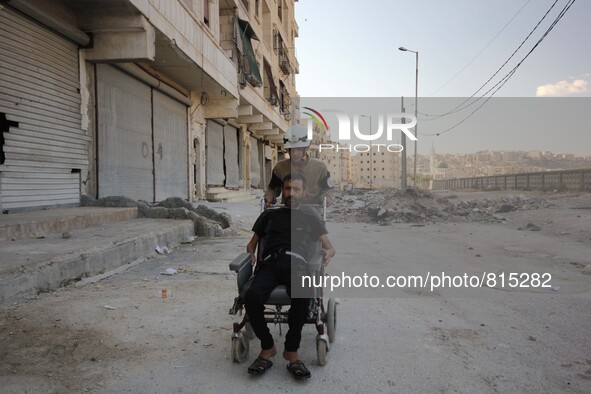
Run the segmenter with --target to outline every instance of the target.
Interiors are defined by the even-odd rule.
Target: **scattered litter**
[[[531,341],[537,341],[537,338],[533,336],[530,335],[528,339]]]
[[[104,308],[108,310],[116,310],[119,308],[117,307],[112,306],[108,305],[105,305]]]
[[[176,269],[172,268],[167,268],[163,271],[158,273],[157,277],[156,275],[156,280],[158,280],[158,279],[161,274],[163,275],[167,275],[171,276],[177,274],[178,272]]]
[[[64,232],[63,232],[61,237],[63,238],[61,239],[70,239],[72,236],[70,232],[66,231]]]
[[[181,244],[190,244],[195,241],[196,237],[195,236],[191,236],[189,237],[185,240],[181,241]]]
[[[589,264],[584,267],[582,272],[584,273],[582,274],[590,274],[591,276],[591,264]]]
[[[157,245],[155,249],[155,251],[159,254],[163,255],[168,254],[170,253],[170,249],[167,247],[166,246],[162,247],[158,245]]]
[[[558,285],[554,286],[552,288],[553,291],[558,291],[560,290],[560,286]]]
[[[170,289],[162,289],[161,292],[161,297],[164,298],[172,298],[172,290]]]
[[[203,345],[205,347],[210,347],[214,345],[212,343],[208,343]]]

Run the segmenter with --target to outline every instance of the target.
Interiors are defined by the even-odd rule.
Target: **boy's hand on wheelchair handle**
[[[329,266],[328,265],[329,263],[331,258],[334,257],[335,253],[334,249],[323,249],[321,252],[324,257],[323,263],[323,267]]]
[[[276,198],[274,197],[269,196],[265,196],[265,208],[269,208],[274,204],[276,203]]]

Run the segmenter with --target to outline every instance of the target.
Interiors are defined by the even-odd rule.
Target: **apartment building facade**
[[[297,120],[299,109],[294,74],[299,71],[294,47],[299,27],[294,20],[294,0],[9,0],[0,5],[0,207],[3,212],[27,209],[78,205],[82,194],[101,198],[115,194],[152,202],[176,195],[192,202],[206,197],[227,199],[243,190],[264,186],[282,144],[284,131]]]
[[[400,187],[400,177],[401,173],[400,166],[400,154],[389,152],[386,149],[375,146],[369,152],[358,152],[352,159],[352,177],[355,188],[370,188],[375,189],[393,187]]]

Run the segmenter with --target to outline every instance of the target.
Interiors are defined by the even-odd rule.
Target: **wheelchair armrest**
[[[243,268],[245,264],[249,264],[250,266],[251,258],[249,253],[242,253],[234,259],[229,265],[229,269],[233,271],[238,272]]]

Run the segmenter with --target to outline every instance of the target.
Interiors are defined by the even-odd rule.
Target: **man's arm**
[[[256,255],[256,251],[260,238],[255,232],[247,245],[246,250],[251,256],[251,263],[254,267],[257,261]]]
[[[282,181],[277,174],[275,168],[273,171],[271,180],[269,184],[265,193],[265,197],[266,207],[268,208],[279,195],[280,195],[281,191]]]
[[[336,253],[336,252],[332,244],[327,235],[328,234],[322,234],[324,235],[320,236],[320,240],[322,244],[322,249],[323,247],[322,253],[324,256],[323,266],[326,267],[329,263],[331,259]]]

